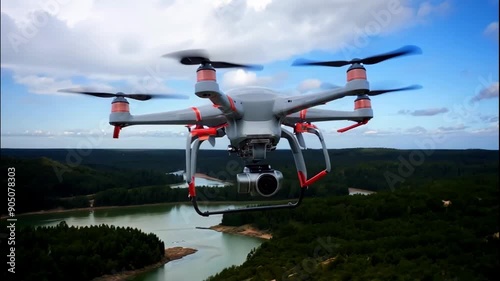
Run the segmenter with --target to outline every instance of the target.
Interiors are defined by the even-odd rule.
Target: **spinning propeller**
[[[371,90],[367,93],[365,93],[369,96],[374,96],[386,93],[400,91],[413,90],[420,89],[423,87],[420,85],[415,84],[410,86],[392,89],[376,90]]]
[[[423,87],[420,85],[416,84],[408,86],[399,88],[390,89],[376,90],[371,90],[365,94],[369,96],[375,96],[386,93],[399,91],[414,90],[420,89]],[[339,88],[339,86],[328,83],[325,83],[319,88],[324,89],[334,89]]]
[[[209,59],[209,55],[205,50],[201,49],[194,49],[188,50],[180,51],[163,55],[162,57],[169,58],[173,58],[179,60],[180,63],[186,65],[210,65],[215,68],[242,68],[252,70],[262,70],[263,66],[259,65],[247,64],[240,64],[228,62],[220,61],[213,61]]]
[[[57,91],[60,92],[71,93],[87,95],[104,98],[120,97],[129,98],[141,101],[144,101],[152,99],[189,99],[188,95],[172,94],[165,95],[157,94],[139,94],[141,93],[133,94],[126,94],[121,92],[113,93],[88,90],[75,88],[73,89],[62,89]]]
[[[315,61],[304,59],[296,59],[292,64],[292,66],[316,66],[339,67],[351,65],[347,72],[348,78],[347,76],[348,81],[355,79],[366,79],[366,71],[362,64],[369,65],[379,63],[386,60],[402,56],[423,53],[419,47],[411,45],[407,45],[393,51],[373,56],[367,57],[362,59],[356,58],[348,61],[344,60],[330,61]],[[412,90],[423,88],[419,85],[412,85],[410,86],[392,89],[372,90],[364,93],[369,96],[374,96],[386,93],[399,91]]]
[[[393,51],[361,59],[357,58],[348,61],[344,60],[330,61],[315,61],[304,59],[298,59],[293,62],[291,66],[321,66],[336,67],[340,67],[356,63],[369,65],[374,64],[390,59],[402,56],[416,54],[421,54],[422,52],[420,48],[412,45],[408,45]]]

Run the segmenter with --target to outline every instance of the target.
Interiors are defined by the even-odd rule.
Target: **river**
[[[144,232],[156,234],[165,244],[167,248],[178,246],[194,248],[198,250],[196,253],[168,263],[157,269],[137,276],[130,280],[139,281],[158,281],[162,280],[177,281],[201,281],[229,266],[243,263],[251,249],[257,247],[262,243],[262,239],[222,233],[210,230],[198,229],[194,227],[209,227],[220,223],[222,216],[202,217],[195,213],[191,205],[183,204],[169,205],[136,206],[123,208],[103,209],[91,211],[76,211],[48,214],[28,215],[18,217],[18,226],[29,225],[42,226],[55,225],[62,221],[66,221],[69,226],[81,226],[107,224],[119,226],[138,228]],[[235,206],[222,205],[222,206],[203,207],[207,209],[224,209]]]

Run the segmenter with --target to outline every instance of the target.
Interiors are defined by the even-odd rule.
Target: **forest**
[[[243,265],[226,269],[208,280],[294,280],[496,280],[499,275],[499,206],[498,151],[476,150],[444,150],[422,151],[383,149],[341,149],[329,151],[332,162],[332,170],[327,177],[308,189],[303,203],[298,209],[224,215],[221,224],[236,226],[248,224],[273,232],[273,238],[251,252]],[[92,199],[94,206],[118,206],[166,202],[187,202],[186,189],[170,188],[168,184],[181,182],[182,178],[167,173],[184,168],[184,152],[180,150],[93,150],[90,154],[72,150],[26,150],[2,149],[1,168],[16,167],[16,214],[45,209],[87,207]],[[21,229],[19,233],[19,264],[28,265],[34,270],[24,270],[25,280],[67,280],[67,272],[80,272],[70,279],[89,280],[93,276],[139,267],[161,258],[164,245],[153,234],[143,234],[136,230],[103,225],[76,229],[63,223],[53,228]],[[231,180],[241,169],[240,165],[224,151],[202,151],[197,171],[224,180]],[[282,171],[286,179],[277,199],[295,198],[299,189],[290,151],[275,151],[269,155],[269,164]],[[233,185],[225,188],[200,187],[197,192],[204,201],[245,200],[254,199],[238,193]],[[308,150],[304,152],[310,175],[322,169],[322,156],[319,150]],[[376,191],[376,194],[347,196],[348,186]]]
[[[4,171],[8,167],[16,167],[16,183],[17,213],[60,208],[66,209],[88,207],[92,201],[93,206],[117,206],[172,202],[187,202],[187,193],[186,189],[170,188],[169,184],[183,182],[182,177],[166,173],[184,169],[185,157],[183,150],[102,150],[96,149],[91,151],[54,149],[1,149],[2,157],[0,165]],[[429,184],[438,179],[446,179],[483,173],[496,173],[498,166],[498,151],[478,150],[437,150],[427,151],[384,149],[363,149],[343,149],[329,150],[333,170],[323,179],[307,190],[307,197],[319,197],[348,194],[347,188],[352,187],[375,191],[388,190]],[[236,157],[228,155],[226,151],[201,150],[197,171],[222,180],[233,181],[243,167]],[[290,199],[298,197],[299,187],[291,153],[286,150],[278,150],[269,154],[269,162],[274,168],[283,172],[285,178],[282,190],[271,199]],[[249,201],[262,199],[238,193],[235,186],[220,188],[199,188],[197,193],[202,201]],[[323,157],[320,150],[309,149],[303,152],[310,176],[324,168]]]
[[[16,240],[16,280],[32,281],[47,280],[55,281],[76,280],[87,281],[103,275],[116,273],[127,270],[137,269],[158,262],[163,258],[165,251],[165,244],[154,234],[146,234],[137,229],[104,225],[85,227],[70,227],[64,221],[53,227],[25,227],[18,230]]]
[[[33,211],[61,208],[69,209],[74,208],[89,207],[89,197],[102,191],[117,188],[131,188],[149,185],[161,184],[163,185],[180,182],[182,177],[151,170],[117,168],[109,169],[96,169],[81,165],[74,167],[70,167],[47,157],[25,159],[11,157],[2,155],[1,164],[2,170],[6,171],[8,167],[14,167],[16,171],[16,214]],[[6,187],[7,178],[2,177],[3,182]],[[2,215],[7,210],[2,209]]]
[[[226,269],[207,280],[210,281],[307,280],[323,281],[356,280],[497,280],[500,275],[499,240],[499,204],[498,173],[484,173],[457,177],[453,179],[435,180],[432,184],[384,191],[371,195],[338,196],[305,200],[304,204],[295,210],[286,210],[224,215],[222,224],[236,226],[249,223],[259,228],[272,230],[273,238],[251,252],[243,265]]]

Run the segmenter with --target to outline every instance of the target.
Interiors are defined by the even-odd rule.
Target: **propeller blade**
[[[421,54],[422,52],[420,48],[416,46],[411,45],[407,45],[396,50],[382,54],[377,55],[368,57],[363,59],[353,59],[349,61],[344,60],[330,61],[314,61],[303,59],[296,59],[292,64],[292,66],[318,66],[339,67],[348,65],[356,63],[360,63],[369,65],[374,64],[390,59],[402,56],[414,54]]]
[[[414,54],[420,54],[423,52],[422,51],[419,47],[411,45],[408,45],[393,51],[383,54],[373,56],[365,58],[359,61],[361,62],[361,63],[369,65],[374,64],[390,59],[401,56],[409,55]]]
[[[161,57],[168,58],[173,58],[179,60],[180,63],[186,65],[197,65],[201,64],[205,62],[209,62],[210,60],[208,59],[209,55],[206,50],[202,49],[192,49],[188,50],[184,50],[165,54]]]
[[[142,101],[145,101],[151,99],[189,99],[189,96],[185,95],[177,94],[125,94],[124,97]]]
[[[149,100],[153,97],[152,95],[144,94],[127,94],[129,95],[124,95],[124,97],[133,99],[143,101]]]
[[[61,89],[57,91],[59,92],[72,93],[87,95],[96,96],[94,97],[109,98],[114,97],[117,95],[115,94],[104,92],[97,92],[85,90],[77,89]]]
[[[57,91],[59,92],[72,93],[88,95],[104,98],[121,97],[129,98],[141,101],[144,101],[152,99],[189,99],[189,96],[185,95],[175,94],[167,94],[163,95],[159,94],[144,94],[140,93],[134,94],[125,94],[121,92],[115,93],[104,92],[96,91],[75,88],[73,89],[62,89]]]
[[[173,58],[178,60],[181,64],[188,65],[196,65],[211,64],[215,68],[243,68],[251,70],[262,70],[263,66],[259,65],[247,64],[240,64],[228,62],[220,61],[212,61],[209,59],[209,55],[207,51],[202,49],[193,49],[189,50],[185,50],[166,54],[161,57],[168,58]]]
[[[412,85],[405,87],[392,89],[374,90],[368,92],[369,97],[370,96],[374,96],[386,93],[398,91],[413,90],[420,89],[423,87],[419,85]]]
[[[226,62],[218,61],[210,61],[211,65],[215,68],[242,68],[250,70],[258,71],[263,70],[263,66],[262,65],[246,64],[238,64]]]
[[[292,64],[292,66],[324,66],[335,67],[339,67],[351,64],[351,62],[349,61],[315,61],[304,59],[296,59]]]

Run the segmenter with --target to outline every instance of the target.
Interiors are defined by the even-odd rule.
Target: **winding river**
[[[76,211],[57,213],[18,216],[18,225],[27,225],[44,226],[55,225],[62,221],[71,226],[81,226],[107,224],[118,226],[138,228],[144,232],[156,234],[165,244],[166,248],[178,246],[194,248],[198,250],[195,254],[170,262],[159,268],[137,276],[130,280],[139,281],[157,281],[161,280],[184,281],[201,281],[227,267],[243,263],[250,250],[260,245],[262,240],[255,238],[222,233],[210,230],[196,229],[196,227],[208,227],[219,224],[222,216],[201,217],[192,209],[191,205],[179,204],[172,205],[155,205],[105,209],[90,211]],[[224,209],[235,206],[222,205],[203,207],[207,209]]]

